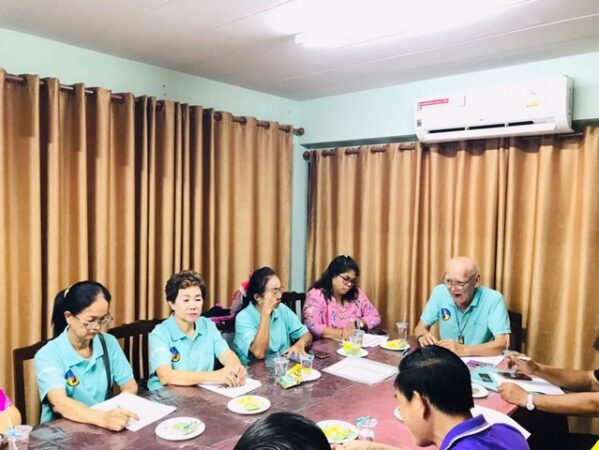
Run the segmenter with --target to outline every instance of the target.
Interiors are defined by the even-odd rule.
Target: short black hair
[[[428,401],[440,411],[449,415],[459,415],[468,413],[473,406],[471,379],[469,369],[457,355],[447,349],[437,346],[427,346],[416,350],[401,360],[399,367],[399,373],[394,382],[395,388],[410,402],[415,392],[428,399]]]
[[[98,296],[103,297],[109,304],[111,300],[111,295],[107,288],[100,283],[92,280],[78,282],[67,288],[59,292],[56,296],[54,302],[52,317],[53,328],[55,337],[61,334],[67,326],[67,322],[64,315],[66,311],[70,312],[73,316],[77,316],[81,312],[92,304]]]
[[[259,420],[247,429],[236,444],[233,450],[330,450],[331,448],[323,431],[311,420],[295,413],[279,412]]]
[[[358,296],[358,287],[357,280],[360,275],[360,269],[358,264],[350,255],[338,255],[329,264],[326,270],[317,281],[313,283],[313,288],[322,290],[324,298],[329,301],[333,296],[333,290],[332,281],[334,277],[347,272],[353,271],[356,275],[356,279],[350,290],[343,296],[343,300],[348,301],[356,300]]]
[[[207,286],[199,273],[191,270],[187,270],[172,275],[167,282],[165,288],[165,293],[167,301],[171,302],[175,302],[180,289],[185,289],[194,286],[199,287],[202,295],[202,299],[206,301],[207,293]]]

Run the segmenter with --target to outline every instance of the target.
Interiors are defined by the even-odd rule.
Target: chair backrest
[[[14,401],[15,405],[22,415],[24,421],[27,421],[27,416],[25,392],[25,377],[24,362],[33,359],[38,350],[42,348],[48,341],[44,340],[29,346],[18,348],[13,350],[13,370],[14,396]]]
[[[157,324],[161,323],[165,319],[152,319],[150,320],[141,320],[131,323],[121,325],[110,329],[107,331],[118,339],[122,341],[123,350],[132,367],[134,377],[142,388],[149,377],[149,352],[148,348],[149,334]]]
[[[306,297],[306,294],[301,292],[285,292],[283,294],[281,302],[291,309],[291,310],[295,312],[301,320],[302,318],[302,312]]]
[[[512,310],[508,310],[509,317],[511,330],[510,342],[509,349],[520,352],[522,351],[523,334],[522,323],[522,314]]]

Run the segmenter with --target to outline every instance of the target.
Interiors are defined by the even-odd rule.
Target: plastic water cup
[[[408,333],[408,322],[402,321],[396,323],[396,325],[398,332],[398,339],[401,341],[407,341]]]
[[[363,344],[363,343],[365,332],[364,330],[354,330],[352,334],[352,335],[356,337],[356,342],[359,344],[360,348]]]
[[[28,425],[20,425],[14,427],[6,432],[6,436],[8,441],[8,449],[13,450],[26,450],[28,447],[29,437],[32,427]]]
[[[301,361],[302,373],[307,375],[311,374],[313,365],[313,358],[309,357],[300,357]]]
[[[274,365],[275,377],[277,378],[282,376],[286,374],[287,370],[288,363],[288,359],[285,357],[277,356],[279,357],[274,358]]]
[[[358,355],[359,355],[361,346],[360,343],[360,339],[363,339],[363,336],[361,337],[355,334],[352,334],[349,338],[349,344],[347,350],[346,348],[346,353],[353,356]]]
[[[375,440],[375,429],[378,423],[377,419],[373,417],[369,416],[364,416],[366,417],[361,417],[356,420],[356,424],[358,429],[358,439],[365,441],[371,441],[371,442]]]

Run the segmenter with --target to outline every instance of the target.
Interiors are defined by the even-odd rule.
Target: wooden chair
[[[509,317],[511,330],[510,343],[509,348],[514,351],[521,352],[522,350],[523,335],[522,320],[522,314],[512,310],[508,310]]]
[[[107,331],[119,340],[123,340],[123,350],[132,367],[134,376],[140,388],[146,388],[147,380],[150,376],[149,367],[149,350],[148,348],[149,334],[157,324],[161,323],[165,319],[152,319],[150,320],[140,320],[135,322],[114,327]]]
[[[294,311],[299,318],[302,319],[302,312],[306,297],[305,293],[299,292],[284,292],[282,298],[282,303],[289,307],[293,311]]]
[[[24,365],[25,361],[33,359],[38,350],[44,346],[48,341],[44,340],[29,346],[18,348],[13,350],[13,371],[14,393],[15,393],[14,400],[15,405],[22,415],[24,423],[27,419],[27,414],[25,392],[25,374]]]

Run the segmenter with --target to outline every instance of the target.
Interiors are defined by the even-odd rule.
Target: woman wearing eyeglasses
[[[357,285],[360,269],[356,261],[347,255],[341,255],[334,258],[330,263],[320,279],[315,282],[312,289],[307,293],[303,313],[304,322],[313,335],[322,338],[347,339],[357,327],[369,331],[379,326],[381,322],[380,315],[361,289]]]
[[[252,358],[263,359],[269,355],[281,354],[298,357],[306,354],[305,349],[312,344],[312,336],[293,311],[281,302],[283,290],[281,282],[274,270],[268,267],[261,267],[251,275],[241,311],[236,315],[234,344],[239,357],[242,361],[247,362]]]
[[[113,320],[108,310],[112,294],[101,284],[94,281],[81,281],[58,293],[55,299],[52,318],[55,337],[35,354],[35,367],[38,386],[42,406],[41,423],[55,419],[58,415],[77,422],[92,424],[104,428],[116,431],[124,429],[130,418],[137,419],[137,414],[119,407],[109,411],[98,411],[89,407],[106,400],[111,394],[113,383],[119,385],[121,391],[137,394],[137,384],[133,376],[132,369],[115,337],[101,332],[101,328]]]

